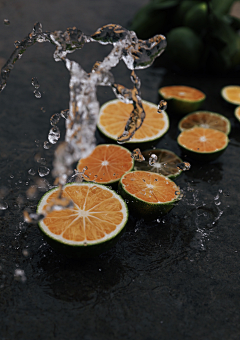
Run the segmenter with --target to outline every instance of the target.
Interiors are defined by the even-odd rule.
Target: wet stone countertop
[[[69,75],[63,64],[54,62],[52,55],[55,48],[48,43],[32,46],[16,64],[5,89],[0,95],[0,189],[9,208],[0,212],[0,340],[53,339],[109,340],[116,339],[160,340],[238,340],[240,336],[240,211],[239,207],[240,197],[240,124],[233,115],[234,107],[224,102],[220,95],[221,88],[226,85],[239,84],[240,72],[227,75],[185,75],[168,71],[163,67],[155,67],[136,72],[142,81],[142,98],[158,104],[158,91],[159,86],[179,84],[196,87],[206,93],[207,97],[203,109],[224,114],[230,121],[232,126],[229,146],[220,158],[211,163],[196,163],[185,157],[177,146],[178,118],[170,115],[170,130],[158,143],[156,147],[169,149],[191,163],[191,168],[175,180],[185,194],[179,204],[164,218],[149,222],[130,216],[125,232],[114,248],[98,257],[82,261],[70,260],[54,252],[44,241],[36,225],[27,225],[23,220],[23,211],[26,206],[35,209],[38,201],[45,189],[36,197],[27,200],[25,193],[29,186],[36,183],[38,164],[35,156],[39,155],[46,160],[45,166],[51,170],[54,148],[47,150],[43,148],[50,126],[49,120],[52,115],[68,107],[69,97],[68,85]],[[37,20],[43,23],[43,30],[64,30],[75,25],[88,35],[106,23],[117,23],[126,27],[137,9],[148,2],[143,0],[99,1],[31,1],[22,0],[9,2],[0,0],[0,62],[2,66],[13,50],[15,40],[20,40],[28,34]],[[96,60],[102,60],[112,47],[88,44],[83,50],[75,53],[70,57],[78,62],[89,71]],[[128,86],[130,72],[121,63],[113,72],[118,82]],[[114,97],[109,88],[100,88],[97,93],[101,104]],[[40,85],[41,98],[35,98],[31,78],[36,76]],[[45,178],[51,184],[53,180],[50,172]],[[62,141],[64,137],[64,123],[60,127]],[[4,19],[9,19],[10,25],[4,24]],[[105,141],[97,135],[99,144]]]

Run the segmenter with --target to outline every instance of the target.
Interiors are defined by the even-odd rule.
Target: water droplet
[[[44,149],[50,149],[50,148],[52,145],[49,141],[45,141],[43,145]]]
[[[149,164],[150,166],[154,165],[157,161],[158,159],[157,155],[153,154],[151,154],[151,156],[149,158]]]
[[[41,111],[45,113],[46,111],[47,110],[43,107],[41,107]]]
[[[5,201],[0,201],[0,210],[4,210],[8,209],[8,203]]]
[[[33,176],[37,173],[36,172],[33,168],[30,168],[28,171],[29,174]]]
[[[17,39],[14,43],[14,45],[17,49],[19,47],[20,43]]]
[[[10,21],[8,19],[4,19],[4,24],[6,25],[10,25]]]
[[[58,140],[60,137],[60,131],[57,126],[54,126],[54,127],[50,129],[48,136],[48,139],[51,144],[56,144]]]
[[[179,163],[176,165],[179,170],[185,171],[190,169],[191,168],[191,164],[188,162],[181,162],[183,163]]]
[[[43,165],[46,165],[46,159],[44,158],[39,158],[38,157],[37,162]]]
[[[158,111],[156,112],[161,113],[162,113],[162,110],[166,110],[167,108],[167,102],[165,100],[161,100],[158,105]]]
[[[141,162],[145,160],[144,156],[142,154],[140,149],[138,148],[134,150],[133,151],[131,155],[131,157],[135,159],[137,161]]]
[[[20,269],[15,269],[14,274],[14,278],[15,280],[23,283],[27,280],[24,270]]]
[[[66,110],[63,110],[60,112],[61,116],[65,119],[67,119],[69,115],[69,109],[64,109]]]
[[[34,90],[35,97],[39,99],[40,97],[41,99],[41,92],[37,90]]]
[[[53,115],[52,116],[50,119],[50,123],[53,127],[54,126],[58,123],[61,118],[61,114],[57,113]]]
[[[39,176],[42,177],[46,176],[50,173],[50,169],[44,166],[40,166],[38,170]]]
[[[12,179],[14,178],[14,175],[12,175],[8,176]]]
[[[35,89],[38,89],[40,86],[37,78],[35,77],[33,77],[32,80],[32,87],[33,85]]]
[[[161,221],[161,219],[157,219],[157,223],[160,223]]]
[[[22,252],[22,254],[26,257],[30,256],[29,255],[29,251],[27,249],[23,249]]]

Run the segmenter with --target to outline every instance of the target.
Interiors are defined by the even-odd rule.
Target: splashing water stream
[[[16,42],[14,51],[1,71],[0,82],[0,93],[5,87],[10,73],[14,66],[15,62],[21,58],[26,49],[36,43],[49,42],[57,46],[53,56],[56,62],[63,61],[70,74],[70,97],[69,110],[65,110],[58,114],[53,115],[50,122],[52,126],[48,136],[48,140],[44,144],[44,148],[48,149],[52,144],[56,144],[61,135],[57,124],[62,116],[66,121],[66,131],[65,140],[56,149],[53,164],[53,176],[57,178],[56,183],[60,185],[59,196],[49,209],[54,210],[54,206],[63,208],[69,206],[70,202],[63,202],[61,195],[62,188],[73,173],[72,164],[80,159],[89,155],[97,144],[94,137],[99,109],[99,105],[96,94],[96,86],[110,86],[117,98],[126,103],[131,103],[133,108],[122,135],[118,137],[118,143],[123,143],[130,140],[143,123],[145,116],[145,112],[143,108],[140,91],[141,83],[134,70],[148,68],[153,62],[164,50],[166,46],[166,38],[162,35],[157,35],[147,40],[139,40],[134,31],[129,31],[119,25],[110,24],[99,28],[93,35],[88,36],[75,27],[69,28],[65,31],[43,32],[41,23],[36,23],[31,33],[20,42]],[[86,72],[78,63],[67,58],[67,54],[82,48],[85,44],[92,42],[98,42],[103,45],[112,44],[113,48],[102,62],[98,61],[94,64],[90,73]],[[116,83],[110,70],[118,64],[120,60],[124,61],[127,67],[131,71],[131,80],[134,86],[130,89]],[[37,78],[33,77],[32,81],[35,97],[40,98],[39,84]],[[38,221],[40,217],[35,215],[33,219],[26,211],[25,219],[29,221]],[[158,112],[166,108],[166,103],[161,101],[158,108]],[[41,173],[43,175],[48,170],[44,169]]]

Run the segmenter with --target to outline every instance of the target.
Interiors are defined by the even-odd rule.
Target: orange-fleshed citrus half
[[[124,103],[117,99],[108,102],[103,105],[100,110],[97,126],[102,133],[109,138],[117,141],[117,139],[124,131],[125,126],[133,109],[133,105]],[[142,125],[136,132],[130,141],[126,142],[126,144],[137,143],[143,143],[156,140],[164,135],[167,131],[169,127],[169,121],[167,113],[163,111],[159,114],[157,105],[146,101],[142,101],[143,105],[146,115],[144,121]]]
[[[126,199],[132,212],[150,219],[159,216],[163,215],[167,213],[172,209],[176,202],[180,200],[181,196],[179,187],[171,180],[169,178],[159,174],[145,171],[134,171],[124,174],[119,182],[119,192],[122,197]]]
[[[112,144],[104,145],[98,145],[88,157],[82,159],[78,162],[77,169],[81,173],[85,167],[87,170],[83,173],[85,174],[84,179],[88,181],[94,181],[95,183],[108,184],[112,184],[119,181],[123,174],[127,172],[132,170],[134,164],[134,160],[131,156],[131,152],[125,148],[121,146]]]
[[[226,134],[220,131],[208,128],[194,127],[194,128],[181,132],[177,139],[178,143],[191,158],[202,161],[208,161],[213,160],[220,156],[221,154],[226,148],[228,144],[228,138]]]
[[[128,209],[123,199],[112,190],[105,186],[91,183],[70,183],[65,186],[63,190],[62,197],[66,197],[71,199],[73,203],[73,208],[69,208],[53,211],[47,214],[43,220],[39,222],[39,228],[50,245],[58,251],[70,257],[89,257],[97,255],[107,250],[115,244],[128,219]],[[58,194],[58,188],[54,188],[43,196],[38,206],[37,212],[41,214],[45,211],[46,207]]]
[[[173,86],[166,86],[159,89],[159,93],[160,97],[167,101],[168,107],[169,112],[175,113],[181,115],[189,113],[198,110],[205,100],[206,96],[203,92],[195,88],[187,86],[181,85],[177,85]]]

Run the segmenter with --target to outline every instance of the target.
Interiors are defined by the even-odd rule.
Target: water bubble
[[[10,25],[10,21],[8,19],[4,19],[4,24],[6,25]]]
[[[53,127],[54,126],[58,123],[61,118],[61,114],[57,113],[53,115],[52,116],[50,119],[50,123]]]
[[[54,126],[54,127],[50,129],[48,136],[48,139],[51,144],[56,144],[58,140],[60,137],[60,131],[57,126]]]
[[[32,78],[32,84],[31,82],[32,86],[34,86],[35,89],[37,89],[41,86],[40,85],[37,78],[35,77]]]
[[[33,176],[37,173],[36,172],[33,168],[30,168],[28,171],[29,174]]]
[[[14,279],[17,281],[22,282],[24,283],[27,279],[25,275],[25,274],[24,270],[20,269],[15,269],[14,274]]]
[[[162,113],[162,110],[166,110],[167,108],[167,102],[165,100],[161,100],[158,105],[158,111],[156,112],[161,113]]]
[[[149,164],[150,166],[154,165],[157,161],[158,157],[156,156],[158,155],[152,154],[151,155],[149,158]]]
[[[138,161],[139,162],[141,162],[145,160],[144,156],[142,154],[140,149],[138,148],[136,149],[134,149],[131,155],[131,157]]]
[[[42,177],[46,176],[50,173],[50,169],[44,166],[40,166],[38,169],[39,176]]]
[[[179,163],[176,165],[179,170],[185,171],[190,169],[191,168],[191,164],[188,162],[181,162],[183,163]]]
[[[8,209],[8,203],[5,201],[0,201],[0,210],[4,210]]]
[[[35,97],[39,99],[40,97],[41,99],[41,92],[37,90],[34,90],[34,93]]]

